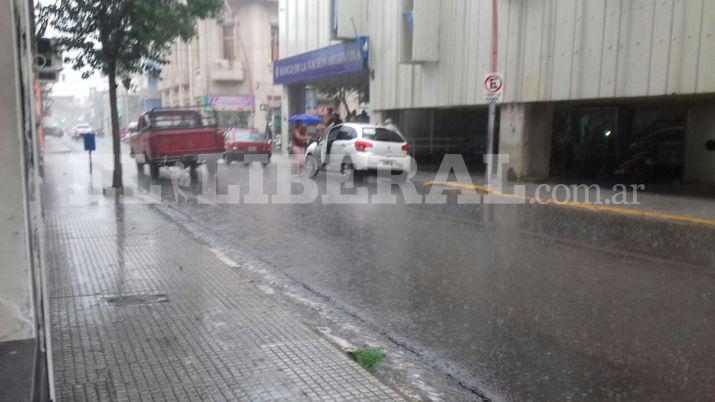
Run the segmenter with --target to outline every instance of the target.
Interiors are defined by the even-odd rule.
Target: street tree
[[[87,78],[97,70],[106,75],[108,81],[114,164],[112,188],[123,189],[117,98],[117,79],[121,80],[125,87],[129,87],[131,74],[155,70],[159,65],[164,64],[171,45],[176,40],[189,41],[196,33],[196,23],[198,19],[210,18],[219,15],[223,7],[223,0],[56,0],[42,6],[49,21],[50,31],[56,44],[69,55],[65,61]]]
[[[348,113],[352,112],[349,107],[348,101],[352,96],[357,96],[357,100],[361,103],[365,102],[368,98],[369,86],[365,85],[362,85],[355,87],[340,85],[332,85],[334,86],[323,87],[319,88],[319,92],[329,98],[334,99],[336,103],[336,107],[342,104],[347,112]]]

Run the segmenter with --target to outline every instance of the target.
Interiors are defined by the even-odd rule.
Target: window
[[[234,29],[234,25],[223,25],[223,59],[228,60],[232,66],[235,59],[235,52]]]
[[[235,130],[234,133],[233,140],[240,142],[263,142],[267,141],[266,137],[262,134],[250,131],[243,131]]]
[[[337,140],[351,140],[357,138],[357,133],[355,129],[351,127],[343,127],[339,133],[336,139]]]
[[[275,62],[275,61],[279,60],[279,26],[271,26],[271,61]]]
[[[329,132],[327,140],[329,141],[333,141],[337,138],[341,128],[343,127],[341,126],[337,126],[333,128]]]
[[[194,39],[192,43],[193,61],[193,66],[195,69],[199,68],[201,62],[200,61],[200,47],[198,39]]]
[[[372,140],[376,141],[393,142],[405,142],[401,135],[395,131],[384,128],[363,128],[363,138]]]
[[[184,111],[159,111],[157,112],[151,112],[146,115],[148,122],[147,127],[152,130],[164,130],[183,129],[216,127],[216,118],[212,114],[208,114],[204,112]]]

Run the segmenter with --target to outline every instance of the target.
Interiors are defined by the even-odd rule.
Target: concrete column
[[[292,128],[289,120],[292,115],[305,112],[305,86],[298,84],[294,85],[284,85],[282,91],[283,91],[281,99],[282,103],[281,111],[282,117],[282,128],[281,132],[282,136],[282,153],[287,154],[289,149],[289,142],[291,130]]]
[[[551,143],[553,116],[553,106],[549,103],[526,103],[524,104],[506,104],[501,106],[499,133],[499,154],[509,154],[509,163],[502,166],[502,177],[507,180],[514,181],[530,177],[535,178],[548,176],[551,151]]]
[[[700,183],[715,184],[715,151],[706,149],[706,144],[709,140],[715,142],[715,104],[691,107],[689,111],[686,129],[685,161],[684,176],[684,182],[689,183]]]
[[[285,85],[282,86],[281,107],[281,145],[282,143],[281,152],[282,154],[287,155],[288,153],[288,145],[290,133],[290,129],[288,121],[291,115],[290,112],[291,101],[290,96],[289,86]]]
[[[384,121],[383,116],[383,112],[381,111],[371,111],[370,118],[370,123],[373,124],[382,124]]]
[[[0,199],[0,271],[0,342],[25,339],[34,337],[34,320],[32,290],[32,277],[28,246],[29,237],[27,232],[24,165],[25,151],[21,143],[22,123],[20,96],[20,85],[15,16],[13,1],[0,3],[0,49],[5,49],[0,55],[0,122]]]

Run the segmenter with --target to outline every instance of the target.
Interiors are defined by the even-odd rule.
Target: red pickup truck
[[[185,166],[194,169],[202,163],[201,155],[214,154],[221,155],[224,151],[224,138],[223,131],[219,130],[215,111],[208,109],[169,109],[159,108],[143,114],[138,119],[137,130],[129,139],[132,157],[136,160],[139,173],[143,173],[144,165],[149,164],[151,177],[156,180],[159,176],[159,167],[164,166],[169,166],[181,163]]]

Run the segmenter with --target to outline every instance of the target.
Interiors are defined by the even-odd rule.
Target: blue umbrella
[[[291,117],[290,117],[289,121],[292,125],[300,121],[307,125],[316,125],[322,122],[322,118],[318,116],[307,114],[298,114]]]

